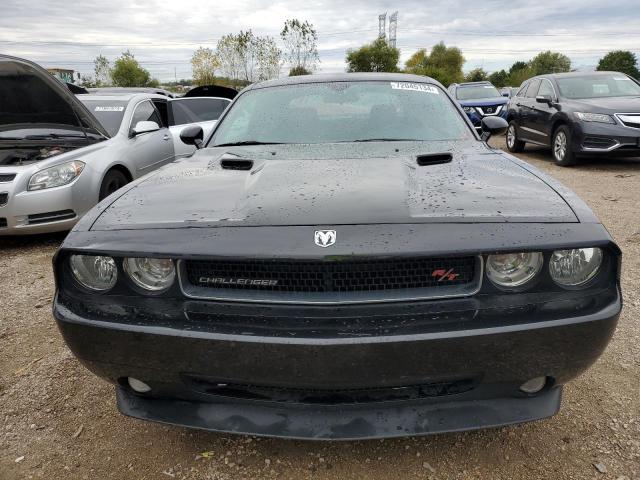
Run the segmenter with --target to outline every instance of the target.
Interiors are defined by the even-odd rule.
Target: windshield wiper
[[[67,134],[47,133],[49,134],[27,135],[22,139],[29,140],[55,139],[74,138],[86,138],[86,136],[82,134],[81,135],[73,134]]]
[[[424,141],[420,139],[397,138],[370,138],[368,139],[358,139],[350,141],[343,142],[343,143],[358,142],[382,142],[403,141]]]
[[[284,142],[264,142],[253,140],[248,140],[246,141],[232,142],[213,145],[213,147],[237,146],[254,145],[268,145],[281,144]]]

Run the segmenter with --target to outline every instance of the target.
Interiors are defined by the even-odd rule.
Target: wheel
[[[565,125],[560,125],[554,133],[552,144],[552,153],[556,164],[560,166],[568,166],[575,165],[577,161],[571,145],[571,133],[569,128]]]
[[[516,124],[513,120],[509,124],[506,135],[506,139],[507,147],[509,151],[514,153],[518,153],[523,151],[525,146],[525,142],[517,138],[517,133]]]
[[[108,171],[103,180],[100,189],[99,196],[99,200],[103,199],[124,186],[129,182],[127,178],[121,171],[115,170]]]

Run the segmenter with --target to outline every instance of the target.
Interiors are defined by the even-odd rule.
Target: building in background
[[[47,71],[59,79],[64,82],[70,83],[74,83],[74,70],[61,68],[47,68]]]

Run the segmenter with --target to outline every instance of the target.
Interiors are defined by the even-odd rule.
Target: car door
[[[551,122],[552,117],[557,110],[554,106],[552,106],[547,103],[538,103],[534,97],[530,113],[530,128],[535,131],[531,134],[536,136],[535,140],[550,146],[551,140],[550,138],[552,125]],[[553,105],[557,101],[557,97],[554,88],[549,79],[543,78],[541,81],[540,86],[535,97],[543,96],[551,99]]]
[[[187,156],[194,152],[195,146],[184,144],[180,139],[180,132],[186,127],[190,125],[200,125],[203,129],[204,137],[205,141],[211,133],[218,119],[229,104],[231,100],[225,98],[211,97],[189,97],[170,100],[169,104],[170,116],[169,114],[170,129],[173,137],[175,153],[176,157]]]
[[[136,105],[130,122],[127,154],[128,162],[134,169],[136,177],[143,175],[167,163],[173,161],[175,155],[171,133],[151,100],[144,100]],[[133,135],[133,129],[139,121],[151,121],[157,123],[160,128],[156,131]]]
[[[540,85],[540,79],[531,79],[523,96],[516,99],[516,104],[520,110],[519,121],[519,136],[522,140],[531,141],[535,143],[539,142],[532,123],[532,113],[536,95]]]

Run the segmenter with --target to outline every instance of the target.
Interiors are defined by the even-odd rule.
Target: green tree
[[[148,86],[149,82],[151,79],[150,74],[147,70],[140,66],[133,54],[126,50],[114,63],[114,66],[111,72],[114,85],[120,87],[141,87]]]
[[[94,83],[96,87],[103,86],[110,86],[112,83],[111,70],[111,66],[109,60],[105,57],[100,55],[94,59],[94,69],[95,79]]]
[[[494,72],[489,75],[488,79],[492,84],[498,88],[504,87],[508,85],[508,73],[503,69],[498,71]]]
[[[348,72],[397,72],[400,53],[399,49],[390,46],[385,39],[379,38],[373,42],[363,46],[356,50],[348,50],[346,58]]]
[[[319,58],[317,47],[317,33],[313,25],[307,21],[302,22],[297,19],[289,19],[285,21],[283,29],[280,34],[285,46],[285,57],[291,66],[290,73],[291,77],[291,71],[298,72],[313,72],[316,68]]]
[[[520,86],[523,82],[534,75],[528,63],[523,61],[516,61],[510,68],[508,74],[507,80],[507,84],[514,87]]]
[[[640,79],[640,72],[638,68],[636,55],[630,51],[620,50],[612,51],[606,54],[598,63],[597,70],[602,71],[615,71],[624,73],[636,79]]]
[[[409,58],[405,64],[405,72],[420,75],[428,76],[437,80],[445,86],[463,81],[464,75],[462,71],[462,67],[465,61],[461,51],[456,47],[447,47],[442,41],[432,48],[429,55],[425,49],[421,49],[416,52]]]
[[[308,75],[312,73],[312,72],[308,70],[303,67],[292,67],[289,72],[289,76],[293,76]]]
[[[467,73],[465,76],[465,81],[468,82],[472,82],[485,81],[488,79],[488,75],[486,71],[484,69],[480,68],[475,68]]]
[[[219,67],[220,63],[216,55],[213,50],[209,48],[199,47],[194,53],[191,59],[193,78],[196,85],[210,85],[215,83],[215,70]]]
[[[540,53],[530,61],[529,66],[534,76],[544,74],[569,72],[571,69],[571,61],[567,56],[557,52],[547,51]]]

